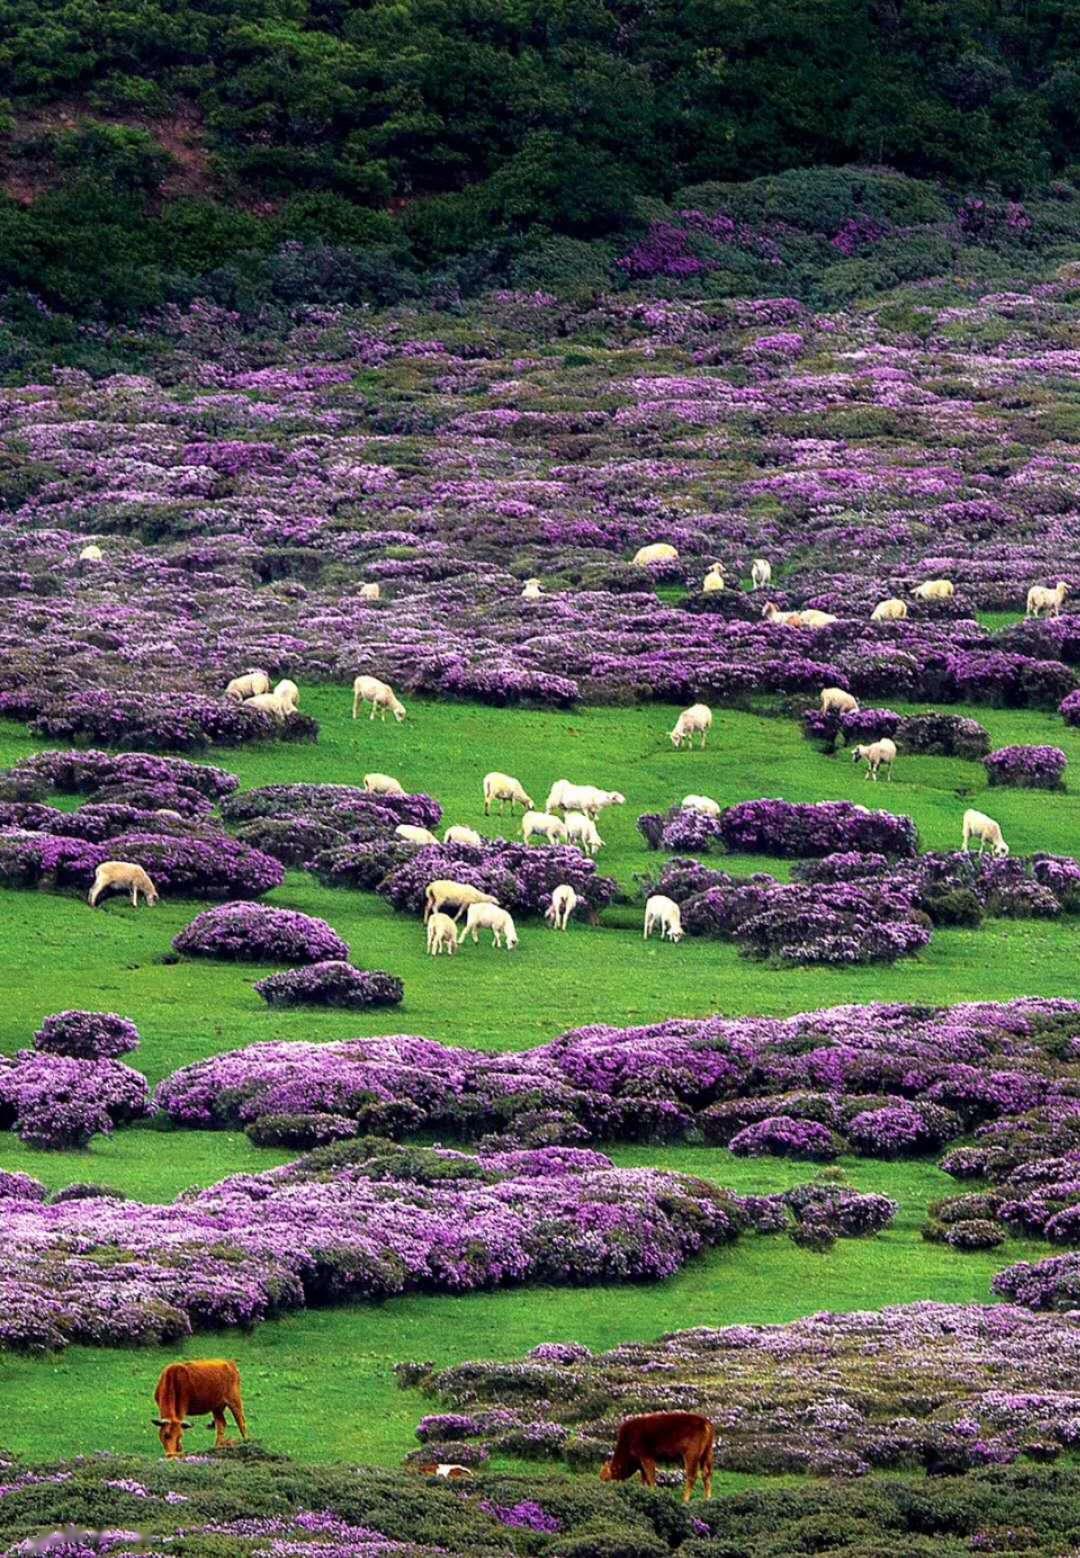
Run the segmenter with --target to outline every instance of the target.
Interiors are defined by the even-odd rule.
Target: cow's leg
[[[226,1432],[226,1422],[224,1412],[224,1406],[219,1406],[212,1409],[213,1427],[215,1431],[215,1449],[224,1448],[228,1443]]]
[[[656,1487],[656,1461],[648,1457],[642,1456],[640,1462],[642,1479],[647,1486],[652,1487]]]
[[[682,1499],[683,1504],[690,1502],[698,1473],[698,1457],[695,1451],[688,1449],[684,1455],[684,1483]]]
[[[705,1498],[711,1501],[712,1495],[713,1462],[714,1452],[713,1443],[710,1441],[702,1461],[702,1470]]]

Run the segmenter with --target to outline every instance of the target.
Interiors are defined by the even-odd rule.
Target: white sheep
[[[625,796],[619,792],[603,790],[591,785],[578,785],[566,780],[558,780],[551,786],[544,809],[548,812],[574,810],[581,811],[595,820],[600,811],[610,806],[625,804]]]
[[[483,847],[485,841],[477,831],[465,825],[451,825],[444,830],[443,843],[465,845],[477,848]]]
[[[947,579],[940,578],[926,581],[912,588],[910,592],[918,601],[930,601],[950,599],[954,597],[955,589],[953,582]]]
[[[294,681],[287,679],[282,679],[273,687],[273,693],[290,712],[298,711],[300,700],[299,689]]]
[[[771,564],[767,559],[757,558],[752,561],[751,572],[752,586],[755,591],[770,584],[772,580],[772,569]]]
[[[266,671],[258,668],[253,668],[244,674],[231,680],[225,690],[225,696],[238,703],[252,697],[267,694],[270,690],[270,678]]]
[[[804,625],[801,615],[794,611],[783,612],[771,601],[766,603],[762,610],[762,617],[771,624],[792,627],[800,627]]]
[[[675,547],[667,543],[654,543],[641,546],[635,554],[631,561],[633,566],[646,567],[656,563],[676,561],[679,555]]]
[[[677,749],[681,748],[683,741],[687,741],[692,751],[694,733],[700,734],[700,748],[704,748],[713,720],[712,710],[706,705],[700,703],[691,706],[681,712],[674,727],[669,734],[673,745]]]
[[[426,940],[427,952],[433,956],[443,953],[453,956],[457,950],[457,926],[454,920],[442,912],[433,912],[427,922],[427,936]]]
[[[438,845],[438,840],[434,833],[423,827],[407,824],[398,824],[394,830],[396,836],[407,842],[425,846]]]
[[[527,600],[537,600],[541,598],[542,593],[540,580],[536,578],[530,578],[525,581],[521,594],[521,598]]]
[[[95,544],[88,544],[82,548],[79,554],[79,560],[82,562],[92,562],[94,563],[102,561],[104,555],[101,547]]]
[[[985,814],[973,809],[967,809],[963,816],[963,851],[968,852],[970,839],[979,839],[979,854],[982,855],[987,844],[991,845],[994,855],[998,857],[1009,856],[1009,845],[1004,841],[1000,824]]]
[[[475,903],[468,906],[465,925],[461,929],[458,936],[459,946],[463,943],[467,934],[471,933],[474,943],[478,942],[478,932],[482,929],[491,929],[495,948],[501,947],[505,938],[506,950],[513,950],[518,944],[518,937],[513,919],[509,912],[496,904]]]
[[[837,615],[815,608],[802,608],[798,614],[800,626],[816,629],[835,624],[838,620]]]
[[[882,737],[873,743],[857,745],[852,749],[852,763],[865,761],[867,766],[865,777],[877,781],[880,767],[886,767],[888,781],[892,780],[897,751],[896,745],[890,738]]]
[[[707,796],[692,794],[684,797],[680,804],[683,809],[694,810],[713,817],[719,817],[722,809],[719,804]]]
[[[666,938],[677,943],[684,934],[681,919],[681,912],[678,904],[668,896],[660,894],[653,894],[646,900],[643,939],[648,939],[655,927],[659,926],[661,940]]]
[[[268,692],[244,699],[243,707],[255,709],[268,714],[280,724],[284,723],[287,718],[294,712],[292,705],[280,698],[276,692]]]
[[[896,596],[881,601],[876,605],[871,614],[871,621],[897,621],[906,620],[908,616],[908,607],[906,602]]]
[[[370,719],[374,720],[377,711],[381,712],[381,718],[385,721],[387,710],[391,712],[396,722],[400,722],[406,718],[406,711],[388,684],[373,676],[362,675],[356,677],[353,684],[354,695],[353,708],[353,720],[358,717],[363,703],[370,702],[371,706]]]
[[[552,891],[550,904],[545,913],[545,918],[553,929],[565,931],[570,917],[579,903],[579,896],[570,884],[560,884]]]
[[[452,879],[434,879],[428,883],[425,893],[423,918],[426,923],[434,913],[448,906],[456,906],[455,920],[459,919],[462,910],[471,905],[479,903],[497,905],[497,898],[468,884],[458,882]]]
[[[1036,585],[1032,586],[1027,593],[1026,616],[1038,617],[1045,610],[1053,617],[1059,616],[1065,599],[1070,592],[1070,586],[1064,581],[1059,581],[1054,589]]]
[[[136,863],[118,861],[107,861],[97,867],[87,900],[92,908],[96,905],[101,894],[111,889],[130,891],[132,907],[137,907],[140,891],[143,895],[146,904],[151,907],[159,901],[159,893],[147,872]]]
[[[376,582],[368,582],[360,585],[359,594],[360,599],[368,601],[378,601],[381,596],[381,592],[380,585]]]
[[[373,772],[363,775],[363,788],[367,793],[375,795],[402,795],[406,793],[400,782],[394,777],[385,773]]]
[[[725,580],[721,565],[717,563],[711,567],[704,577],[702,587],[703,593],[723,592],[725,588]]]
[[[841,714],[856,712],[859,707],[857,699],[849,692],[838,687],[831,686],[823,689],[820,696],[821,713],[835,712]]]
[[[483,777],[484,815],[489,815],[493,803],[498,802],[499,815],[502,815],[505,804],[509,801],[511,816],[515,803],[521,804],[523,811],[533,809],[533,801],[515,777],[496,771],[492,771]]]
[[[594,820],[581,811],[566,811],[565,816],[565,825],[568,842],[578,845],[592,859],[604,845],[604,840],[599,836]]]
[[[549,813],[529,810],[522,816],[522,835],[525,843],[529,843],[533,836],[542,836],[550,843],[567,843],[567,826],[560,818]]]

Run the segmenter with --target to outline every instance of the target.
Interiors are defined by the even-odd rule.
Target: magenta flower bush
[[[139,1032],[134,1023],[115,1014],[73,1010],[47,1016],[34,1036],[34,1045],[37,1050],[87,1060],[115,1058],[138,1048],[140,1041]]]
[[[1068,693],[1059,706],[1059,711],[1067,725],[1080,725],[1080,688]]]
[[[226,700],[208,698],[189,693],[156,694],[92,690],[74,695],[47,707],[29,726],[33,735],[71,742],[100,743],[112,747],[169,752],[199,750],[211,746],[234,746],[280,736],[290,739],[317,740],[318,725],[311,717],[298,712],[289,715],[283,725],[264,711]]]
[[[230,796],[222,805],[222,814],[229,823],[251,822],[267,818],[292,818],[298,814],[308,816],[336,829],[348,838],[356,827],[372,824],[376,830],[372,835],[391,834],[398,822],[434,829],[442,818],[442,807],[428,795],[374,795],[356,786],[300,783],[264,786]]]
[[[84,1146],[96,1133],[108,1134],[115,1126],[148,1117],[153,1113],[145,1077],[114,1059],[89,1060],[39,1051],[23,1051],[0,1064],[0,1127],[14,1128],[26,1144],[54,1151]]]
[[[194,791],[211,800],[223,798],[238,788],[236,776],[221,768],[180,758],[142,752],[108,753],[96,750],[40,751],[20,761],[8,772],[16,782],[64,793],[97,794],[116,785],[165,785]]]
[[[331,960],[348,960],[348,945],[324,920],[298,912],[247,902],[231,902],[202,912],[173,939],[174,949],[187,956],[262,963],[321,964]]]
[[[825,1162],[835,1159],[839,1154],[842,1144],[839,1138],[824,1126],[811,1120],[793,1118],[783,1115],[775,1115],[749,1126],[732,1137],[728,1144],[731,1151],[740,1156],[770,1155]]]
[[[281,862],[225,834],[214,832],[200,838],[138,833],[121,835],[97,844],[63,835],[31,834],[0,830],[0,882],[13,887],[53,886],[84,891],[91,885],[98,865],[111,859],[129,860],[144,867],[163,896],[218,899],[253,899],[281,884],[285,877]]]
[[[915,855],[918,841],[917,829],[911,819],[883,811],[867,812],[847,802],[797,803],[765,799],[739,803],[727,808],[719,818],[722,841],[731,852],[759,853],[793,857],[819,856],[839,851],[864,850],[899,856]]]
[[[992,752],[982,760],[990,785],[1053,790],[1064,790],[1064,773],[1067,763],[1066,753],[1059,748],[1050,746],[1009,746]]]
[[[341,960],[316,961],[308,967],[290,969],[258,981],[253,988],[271,1006],[313,1005],[358,1009],[375,1006],[400,1005],[404,995],[404,985],[400,979],[386,972],[360,970]]]
[[[570,846],[530,847],[523,844],[498,841],[480,848],[464,845],[425,846],[411,852],[409,858],[382,876],[376,890],[401,912],[415,914],[422,910],[427,883],[438,878],[452,878],[493,894],[502,906],[518,915],[542,915],[548,907],[553,888],[564,883],[572,886],[591,911],[598,912],[614,898],[617,885],[613,879],[598,874],[596,863]],[[316,860],[316,873],[321,875],[325,862]],[[334,862],[326,862],[333,872]]]

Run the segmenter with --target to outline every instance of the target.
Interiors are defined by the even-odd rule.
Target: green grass
[[[839,1002],[900,999],[927,1002],[1075,994],[1078,923],[990,922],[978,932],[938,932],[925,955],[887,970],[779,970],[748,962],[720,943],[641,944],[639,903],[616,904],[596,928],[575,925],[565,937],[528,922],[513,956],[470,947],[454,960],[426,958],[419,922],[392,913],[375,896],[324,889],[299,872],[268,900],[324,916],[347,938],[357,964],[393,970],[406,980],[404,1007],[365,1014],[270,1011],[250,988],[266,969],[208,963],[164,964],[172,938],[202,905],[169,901],[136,913],[118,901],[93,914],[75,897],[0,892],[6,932],[5,997],[0,1013],[0,1050],[24,1047],[43,1015],[71,1006],[118,1010],[138,1022],[144,1045],[134,1059],[153,1081],[203,1055],[269,1038],[322,1039],[406,1030],[470,1048],[530,1048],[571,1026],[594,1021],[627,1024],[686,1014],[786,1013]],[[697,1261],[672,1281],[650,1286],[422,1298],[298,1315],[244,1335],[199,1336],[185,1350],[193,1356],[223,1352],[240,1360],[256,1431],[274,1446],[307,1459],[399,1460],[423,1404],[395,1390],[389,1369],[400,1358],[512,1357],[543,1340],[570,1336],[596,1347],[694,1324],[785,1320],[823,1307],[849,1309],[928,1298],[987,1301],[992,1271],[1038,1248],[1012,1244],[990,1255],[960,1256],[918,1238],[926,1201],[952,1186],[934,1167],[857,1162],[851,1170],[859,1186],[885,1190],[903,1203],[897,1226],[875,1241],[841,1243],[829,1257],[802,1253],[786,1239],[753,1238]],[[701,791],[723,803],[763,795],[799,800],[850,798],[912,815],[928,848],[955,847],[963,808],[974,801],[1000,819],[1016,853],[1040,848],[1080,855],[1080,795],[998,791],[986,796],[982,765],[926,758],[901,758],[895,782],[871,787],[843,755],[827,758],[802,739],[793,720],[719,711],[708,751],[674,753],[666,734],[677,711],[657,705],[559,714],[416,702],[405,726],[350,720],[345,689],[304,688],[304,704],[323,724],[318,747],[268,746],[220,756],[246,786],[283,781],[358,782],[367,768],[386,770],[443,801],[447,822],[469,822],[492,834],[517,832],[517,825],[481,816],[480,777],[490,767],[516,773],[540,804],[556,776],[599,782],[624,791],[628,805],[603,817],[601,867],[633,891],[635,875],[660,864],[640,843],[635,817]],[[0,1358],[6,1413],[3,1442],[39,1458],[110,1448],[156,1452],[148,1406],[157,1372],[173,1351],[103,1352],[75,1347],[55,1362]],[[52,1186],[94,1178],[146,1200],[167,1200],[184,1187],[283,1161],[287,1154],[254,1150],[242,1135],[137,1129],[76,1154],[41,1155],[3,1137],[0,1166],[35,1172]],[[744,1162],[712,1149],[616,1149],[618,1163],[671,1165],[744,1189],[774,1190],[806,1176],[806,1170],[770,1160]],[[995,744],[1053,741],[1080,764],[1080,734],[1047,714],[970,709],[990,730]],[[0,766],[34,749],[20,726],[0,725]],[[765,868],[787,875],[787,863],[739,857],[722,863],[743,872]]]

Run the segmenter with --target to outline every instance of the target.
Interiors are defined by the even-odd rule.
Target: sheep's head
[[[1002,839],[997,842],[994,847],[994,854],[999,858],[1004,858],[1008,856],[1010,852],[1010,846]]]

